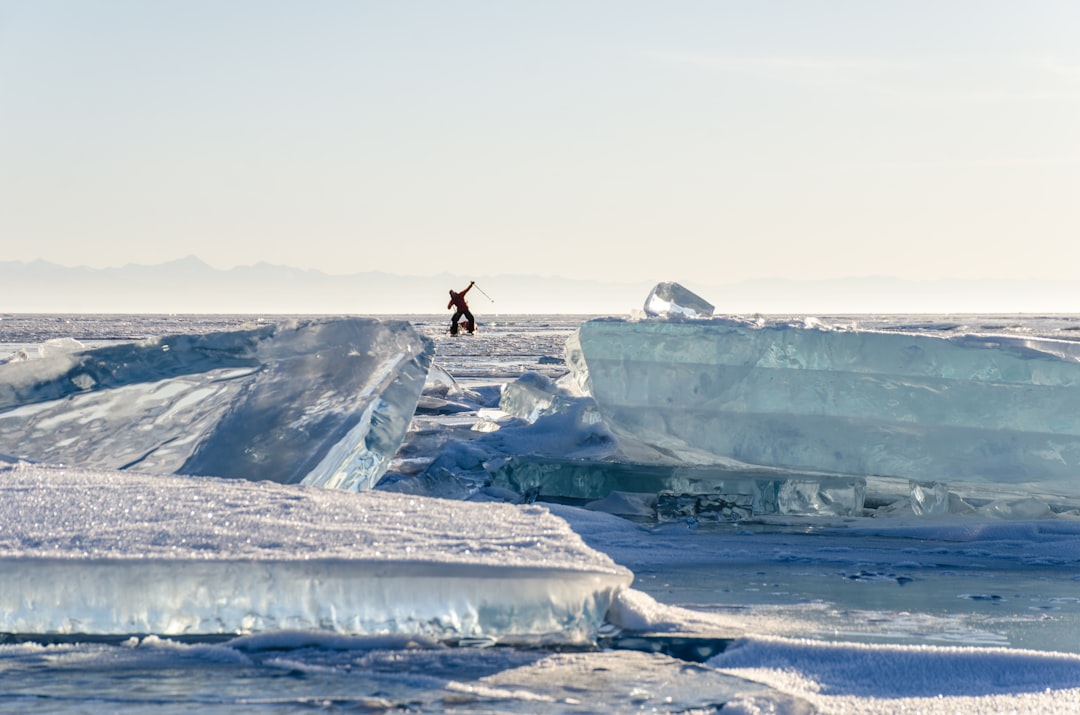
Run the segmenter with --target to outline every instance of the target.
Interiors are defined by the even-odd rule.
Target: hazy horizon
[[[455,272],[429,276],[372,271],[336,274],[263,262],[221,270],[192,255],[158,264],[133,263],[107,268],[65,266],[47,261],[0,261],[0,282],[7,288],[0,296],[0,313],[221,313],[286,314],[341,313],[450,315],[445,306],[448,289],[461,290],[473,279],[478,285],[468,296],[474,312],[485,319],[502,314],[628,315],[640,310],[653,286],[671,277],[659,276],[653,281],[609,281],[600,277],[590,280],[524,273],[481,276]],[[879,275],[824,279],[759,278],[723,283],[682,282],[685,286],[716,306],[717,314],[833,314],[898,313],[955,314],[1080,313],[1080,281],[948,280],[913,281]]]

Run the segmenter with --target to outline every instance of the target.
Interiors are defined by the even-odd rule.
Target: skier
[[[471,335],[475,332],[475,322],[474,317],[470,311],[465,298],[466,293],[474,286],[475,281],[470,281],[469,286],[459,293],[451,289],[449,292],[450,298],[446,309],[456,308],[451,320],[450,329],[451,335],[457,335],[459,330],[459,319],[464,316],[467,322],[466,328]]]

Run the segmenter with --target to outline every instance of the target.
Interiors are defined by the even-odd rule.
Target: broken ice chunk
[[[713,316],[714,306],[681,285],[673,282],[661,282],[654,287],[647,298],[644,307],[645,314],[652,317],[669,316],[679,316],[691,318],[707,318]]]
[[[753,494],[684,494],[671,491],[662,491],[657,495],[656,516],[658,521],[673,521],[692,518],[706,521],[733,522],[748,520],[753,516]]]
[[[1007,520],[1029,520],[1049,518],[1053,516],[1052,509],[1045,500],[1034,498],[1023,498],[1019,499],[1003,499],[995,501],[978,509],[979,514]]]
[[[911,506],[914,513],[919,516],[945,514],[949,512],[949,490],[946,484],[938,482],[920,482],[912,481],[910,485],[911,489]]]
[[[813,479],[788,479],[777,483],[776,499],[779,513],[786,515],[819,516],[856,516],[861,515],[865,500],[866,484],[863,478],[817,478]]]
[[[518,379],[506,384],[503,388],[499,408],[505,412],[531,423],[545,415],[555,413],[567,407],[577,399],[549,378],[539,373],[530,371],[521,375]]]

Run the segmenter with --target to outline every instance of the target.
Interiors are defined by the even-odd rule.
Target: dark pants
[[[475,321],[473,316],[470,311],[466,309],[467,310],[459,310],[455,312],[451,320],[450,329],[450,334],[455,335],[458,333],[459,327],[458,323],[460,318],[464,316],[467,321],[467,329],[469,333],[473,333],[475,330]]]

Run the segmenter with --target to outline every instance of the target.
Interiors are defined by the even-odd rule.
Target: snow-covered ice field
[[[427,393],[390,471],[372,494],[320,493],[318,488],[171,477],[156,484],[146,476],[79,468],[9,467],[0,473],[3,554],[36,558],[42,592],[49,590],[49,559],[61,554],[66,563],[53,565],[58,590],[88,590],[63,569],[80,567],[69,546],[78,537],[88,560],[105,555],[138,571],[138,558],[165,559],[160,535],[190,537],[203,551],[200,561],[242,562],[248,566],[314,561],[326,564],[387,558],[398,567],[409,562],[500,571],[502,604],[515,599],[513,568],[545,569],[557,581],[568,571],[632,576],[631,588],[617,592],[594,642],[561,643],[525,636],[512,645],[396,634],[355,636],[319,626],[327,617],[237,636],[169,637],[154,627],[94,638],[0,634],[0,712],[438,712],[459,713],[658,712],[809,713],[813,712],[1080,713],[1080,518],[1068,508],[1030,519],[1017,512],[888,516],[769,516],[736,523],[628,518],[576,503],[507,504],[515,495],[476,484],[481,465],[523,453],[587,454],[598,434],[565,419],[515,420],[498,408],[502,387],[529,372],[555,379],[566,373],[563,348],[582,316],[479,316],[479,334],[449,338],[443,316],[403,316],[435,343],[435,362],[453,381],[453,390]],[[252,321],[254,316],[110,316],[2,315],[0,319],[0,358],[63,337],[94,347],[161,334],[229,330]],[[1073,316],[848,316],[822,320],[935,334],[971,330],[1072,340],[1080,324]],[[88,506],[102,495],[160,504],[139,518],[143,527],[166,512],[159,500],[184,509],[150,530],[126,529],[119,504]],[[503,536],[526,533],[540,523],[544,538],[517,539],[520,550],[507,549]],[[427,580],[419,585],[433,602],[456,596]],[[27,561],[0,561],[0,579],[8,583]],[[33,484],[42,491],[33,512],[16,499]],[[372,518],[353,529],[346,514],[359,505]],[[464,555],[463,540],[484,552]],[[182,505],[169,491],[185,485]]]

